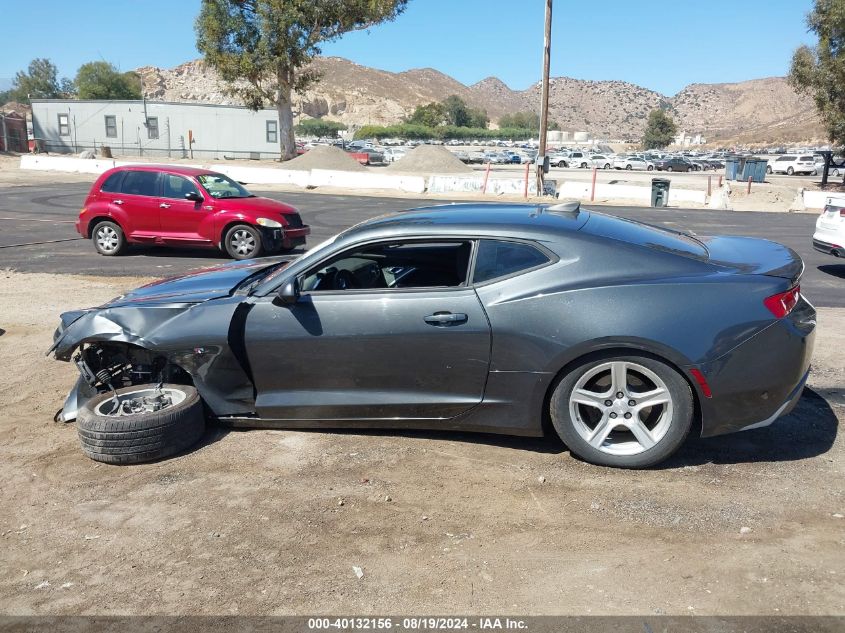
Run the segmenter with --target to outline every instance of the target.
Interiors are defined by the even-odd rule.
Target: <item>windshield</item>
[[[212,197],[217,199],[230,198],[240,198],[253,197],[255,196],[238,183],[227,176],[217,173],[212,174],[205,174],[196,176],[202,186]]]

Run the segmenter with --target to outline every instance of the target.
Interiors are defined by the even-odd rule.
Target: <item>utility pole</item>
[[[539,144],[537,159],[537,196],[543,195],[543,164],[547,149],[547,142],[546,142],[548,122],[550,57],[551,43],[552,5],[552,0],[546,0],[543,63],[543,74],[542,81]]]

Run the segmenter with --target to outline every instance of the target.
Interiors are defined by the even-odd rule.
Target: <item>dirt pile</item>
[[[386,169],[388,171],[410,173],[466,173],[473,172],[472,168],[462,162],[450,151],[442,146],[420,145],[402,158],[390,164]]]
[[[283,164],[284,169],[304,170],[319,169],[346,171],[367,171],[364,167],[348,154],[337,147],[320,145],[294,159]]]

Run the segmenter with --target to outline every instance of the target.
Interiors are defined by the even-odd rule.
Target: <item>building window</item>
[[[147,117],[147,125],[148,139],[158,139],[159,135],[158,118],[156,117]]]
[[[58,116],[58,122],[59,136],[70,136],[69,114],[60,113]]]
[[[275,120],[266,120],[266,141],[269,143],[278,143],[278,122]]]
[[[105,129],[106,137],[113,138],[117,137],[116,115],[105,115]]]

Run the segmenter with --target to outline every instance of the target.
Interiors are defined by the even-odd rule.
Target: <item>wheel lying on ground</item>
[[[243,223],[232,227],[227,231],[224,240],[224,247],[227,253],[236,260],[240,260],[258,257],[262,254],[263,249],[260,232],[254,227]]]
[[[102,221],[95,226],[91,233],[92,240],[96,249],[100,254],[108,256],[120,255],[125,249],[126,240],[123,232],[119,225],[114,222],[108,221]]]
[[[194,387],[175,384],[165,384],[158,393],[155,385],[137,385],[116,390],[122,409],[116,412],[113,393],[99,394],[84,404],[78,412],[76,425],[83,452],[92,460],[113,464],[131,464],[147,462],[175,454],[195,444],[203,435],[205,428],[204,412],[201,399]],[[152,410],[151,401],[163,395],[170,398],[172,403],[158,410]]]
[[[689,433],[693,415],[693,397],[690,387],[681,375],[666,363],[646,356],[603,354],[589,358],[560,379],[553,392],[550,403],[550,414],[555,429],[570,451],[585,461],[606,466],[626,468],[645,468],[665,460],[679,448]]]

